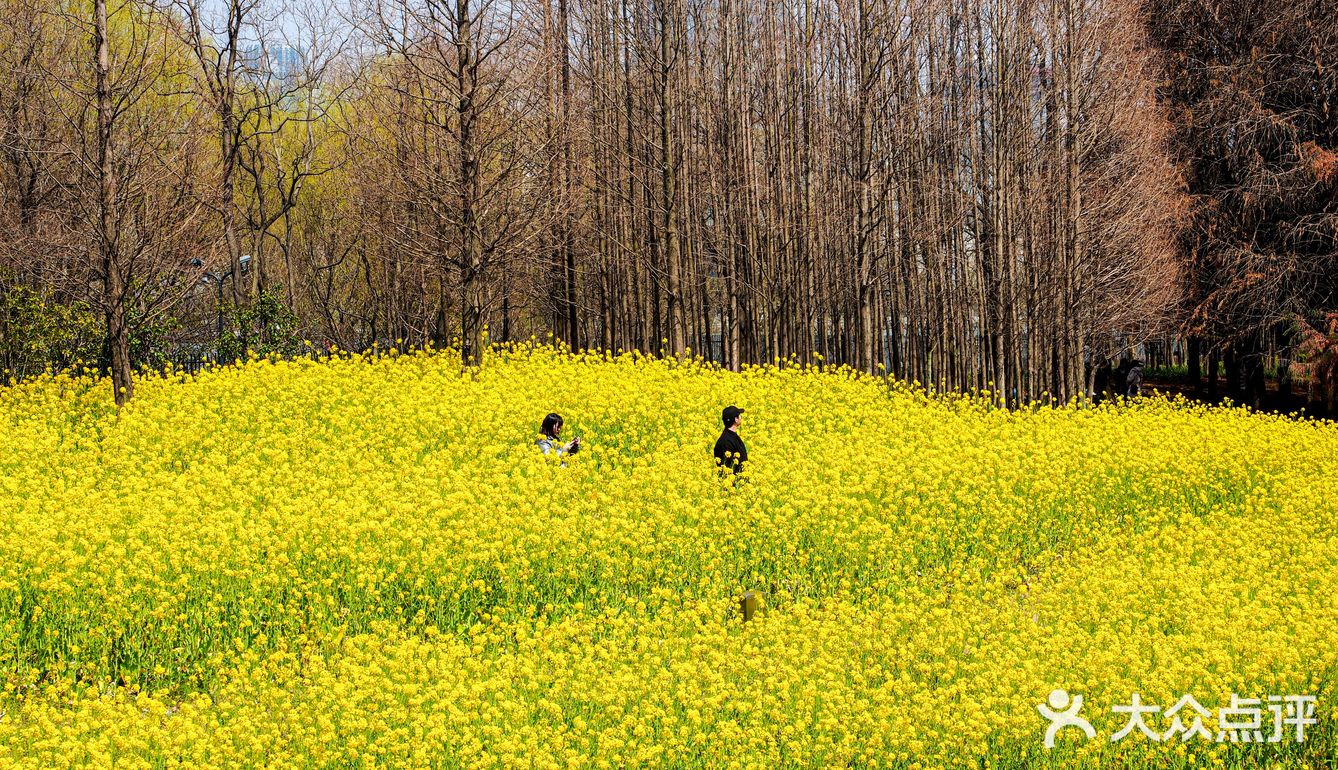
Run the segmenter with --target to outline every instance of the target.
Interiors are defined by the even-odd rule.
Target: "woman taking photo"
[[[569,442],[562,444],[559,437],[563,424],[561,416],[555,413],[550,413],[543,420],[541,426],[541,434],[536,443],[545,455],[556,450],[560,456],[576,453],[580,447],[580,437],[575,437]]]

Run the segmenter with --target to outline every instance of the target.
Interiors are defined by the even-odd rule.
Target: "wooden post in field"
[[[741,611],[744,621],[750,621],[762,607],[761,596],[755,592],[745,592],[740,601]]]

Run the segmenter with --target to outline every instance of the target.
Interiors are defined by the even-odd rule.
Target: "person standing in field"
[[[1109,358],[1101,357],[1093,375],[1093,387],[1091,395],[1095,404],[1108,400],[1114,393],[1116,386],[1113,381],[1114,372]]]
[[[541,424],[541,434],[535,443],[542,451],[545,456],[556,450],[560,457],[569,454],[574,454],[580,449],[580,437],[575,437],[569,442],[562,444],[559,438],[563,425],[563,419],[557,413],[550,413],[543,420]]]
[[[1132,359],[1126,357],[1122,359],[1113,374],[1113,380],[1111,390],[1112,397],[1119,396],[1128,396],[1128,385],[1132,363]]]
[[[1140,396],[1143,379],[1143,365],[1140,359],[1135,359],[1130,362],[1125,381],[1125,394],[1130,397]]]
[[[722,412],[722,420],[725,425],[721,435],[717,440],[714,447],[714,455],[719,467],[732,469],[735,475],[742,473],[744,464],[747,460],[747,452],[745,444],[739,436],[737,431],[741,423],[741,416],[744,410],[730,404]]]

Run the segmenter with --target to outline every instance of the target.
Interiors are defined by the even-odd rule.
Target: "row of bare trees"
[[[758,0],[554,0],[530,4],[450,0],[379,0],[356,15],[366,47],[354,118],[345,124],[360,229],[341,298],[342,338],[460,339],[466,361],[476,354],[485,321],[494,340],[551,330],[573,347],[703,353],[734,369],[746,362],[817,358],[955,387],[993,387],[1016,399],[1081,392],[1092,360],[1130,333],[1160,329],[1174,310],[1178,275],[1172,239],[1180,199],[1165,145],[1168,130],[1152,95],[1154,67],[1134,7],[1116,1],[1051,3],[932,0]]]
[[[1161,65],[1138,5],[1130,0],[370,0],[320,8],[257,0],[132,2],[92,0],[52,8],[35,0],[0,0],[19,22],[0,44],[0,289],[23,287],[56,303],[87,300],[107,317],[106,362],[128,394],[135,330],[162,315],[207,318],[222,280],[234,305],[275,290],[301,317],[305,336],[355,350],[373,344],[457,344],[465,365],[475,364],[485,343],[551,333],[571,346],[703,355],[731,368],[758,361],[838,362],[945,387],[991,389],[1012,402],[1082,393],[1100,359],[1178,322],[1185,276],[1177,236],[1187,205],[1173,153],[1174,130],[1156,97]],[[296,61],[278,67],[279,38]]]

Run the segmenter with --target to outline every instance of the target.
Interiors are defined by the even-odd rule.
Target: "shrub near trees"
[[[0,382],[6,383],[41,373],[48,367],[63,369],[85,362],[91,363],[98,360],[104,336],[101,322],[86,303],[76,302],[67,304],[49,301],[41,294],[24,285],[8,285],[0,295]]]

